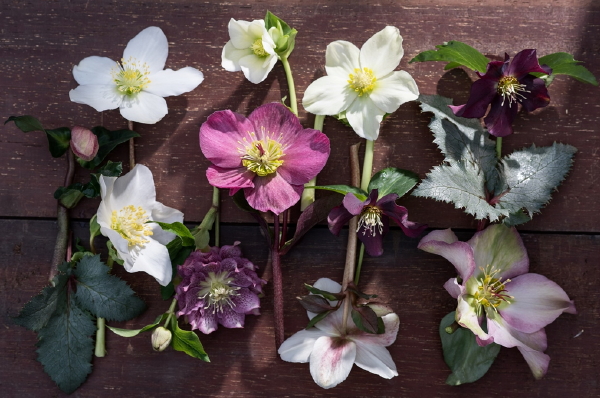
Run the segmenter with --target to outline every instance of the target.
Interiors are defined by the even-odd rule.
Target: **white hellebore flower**
[[[167,104],[163,97],[176,96],[195,89],[204,79],[203,73],[193,67],[186,67],[177,71],[164,68],[168,53],[168,40],[159,27],[148,27],[142,31],[129,42],[124,51],[121,61],[117,62],[105,57],[93,56],[85,58],[73,68],[74,79],[81,85],[69,92],[71,101],[92,106],[98,112],[119,108],[122,116],[130,121],[148,124],[153,124],[161,120],[168,112]]]
[[[109,238],[119,256],[123,260],[125,269],[129,272],[143,271],[156,278],[161,285],[165,286],[172,280],[172,267],[166,245],[176,236],[172,233],[163,231],[157,223],[145,223],[149,221],[157,221],[166,223],[183,222],[183,213],[156,201],[156,192],[151,171],[144,165],[138,164],[128,173],[120,178],[100,176],[101,201],[97,214],[97,220],[102,234]]]
[[[251,22],[245,21],[237,21],[232,18],[228,25],[230,39],[223,48],[222,55],[222,67],[226,70],[232,72],[243,71],[245,77],[252,83],[257,84],[265,80],[267,76],[274,66],[278,59],[275,49],[276,45],[270,34],[266,29],[264,20],[255,20]],[[277,31],[274,27],[270,29]]]
[[[385,113],[393,113],[403,103],[417,99],[419,92],[415,81],[406,71],[393,71],[398,66],[403,55],[402,38],[397,27],[388,26],[367,40],[360,50],[352,43],[345,41],[336,41],[329,44],[326,51],[326,68],[327,75],[318,79],[309,85],[303,97],[303,106],[309,112],[320,115],[336,115],[345,110],[348,122],[359,136],[371,140],[377,139],[381,122]]]
[[[310,363],[310,372],[315,382],[321,387],[326,389],[334,387],[345,380],[354,364],[363,369],[387,379],[398,375],[395,365],[386,347],[390,345],[395,341],[399,327],[399,319],[397,315],[385,307],[378,305],[370,306],[382,319],[386,328],[384,334],[369,334],[358,329],[354,324],[351,318],[348,319],[346,333],[343,333],[343,304],[338,310],[317,323],[314,328],[297,332],[281,345],[278,352],[282,360],[290,362]],[[342,289],[338,283],[326,278],[321,278],[313,286],[319,289],[337,293]],[[316,314],[308,312],[309,318],[313,318]]]

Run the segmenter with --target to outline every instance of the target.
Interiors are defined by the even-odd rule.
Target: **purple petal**
[[[374,203],[376,200],[377,190],[373,190],[367,199],[363,201],[357,198],[354,194],[350,193],[346,194],[344,198],[342,203],[345,208],[353,215],[359,215],[362,211],[365,206]]]
[[[505,285],[508,294],[515,298],[510,300],[510,304],[501,306],[500,313],[505,321],[518,330],[527,333],[532,333],[544,327],[555,320],[558,316],[564,312],[575,313],[575,308],[573,303],[561,287],[556,283],[541,275],[532,273],[527,273],[513,279]]]
[[[488,63],[485,74],[482,75],[478,73],[481,78],[498,81],[505,74],[505,70],[507,69],[509,57],[506,53],[505,55],[505,61],[493,61]]]
[[[225,305],[222,312],[217,312],[218,322],[222,325],[227,328],[243,328],[244,324],[245,314],[239,313],[235,311],[231,308]]]
[[[463,281],[467,281],[476,269],[476,265],[472,247],[466,242],[459,242],[451,229],[433,231],[421,239],[418,245],[418,248],[427,252],[440,255],[452,263]]]
[[[458,107],[450,106],[456,116],[468,118],[480,118],[484,116],[487,110],[488,106],[497,95],[496,84],[497,86],[497,80],[486,78],[482,78],[474,82],[471,87],[470,96],[466,104]]]
[[[349,374],[356,357],[356,347],[355,342],[337,337],[324,336],[317,339],[310,357],[310,371],[314,381],[321,387],[326,389],[334,387],[345,380]]]
[[[247,289],[243,288],[236,292],[240,295],[233,297],[232,301],[235,306],[233,309],[236,312],[242,314],[246,314],[257,308],[260,308],[260,302],[258,296]]]
[[[371,256],[375,257],[379,256],[383,254],[383,237],[389,230],[389,218],[384,216],[380,218],[383,225],[381,233],[376,226],[372,232],[371,228],[370,228],[363,224],[356,233],[360,241],[364,244],[366,252]]]
[[[540,67],[537,57],[535,49],[525,49],[516,54],[510,64],[507,71],[506,70],[506,75],[513,76],[517,78],[520,81],[522,77],[532,72],[547,73],[544,69]]]
[[[209,116],[206,122],[202,124],[199,135],[200,141],[200,147],[205,157],[217,166],[224,168],[236,168],[241,166],[241,159],[240,154],[237,149],[242,145],[238,142],[250,137],[248,133],[254,131],[254,127],[251,122],[242,115],[233,112],[229,110],[215,112]]]
[[[259,141],[268,137],[277,141],[284,146],[288,145],[291,147],[296,139],[297,135],[303,133],[304,129],[300,123],[298,118],[287,108],[283,105],[278,103],[268,103],[257,108],[250,114],[248,118],[255,127],[254,131]]]
[[[254,173],[244,168],[229,169],[211,165],[206,172],[206,176],[210,184],[219,188],[231,188],[235,189],[246,188],[254,187],[253,179],[256,175]]]
[[[489,133],[497,137],[504,137],[513,133],[512,124],[518,111],[518,106],[517,102],[512,102],[512,104],[506,99],[499,95],[492,101],[490,110],[484,121]]]
[[[328,137],[324,134],[317,130],[308,129],[304,129],[301,133],[296,135],[295,138],[284,151],[283,164],[279,167],[277,171],[285,180],[294,185],[298,185],[307,183],[321,171],[326,163],[330,153],[330,143]]]
[[[277,173],[262,177],[256,177],[254,180],[254,188],[245,188],[244,192],[247,200],[250,206],[255,209],[264,212],[271,211],[277,215],[289,208],[299,201],[303,189],[303,185],[291,185],[278,174]]]
[[[341,205],[336,207],[331,210],[328,216],[328,225],[329,229],[334,235],[338,236],[343,227],[354,215],[347,211],[343,205]]]
[[[395,203],[395,198],[391,201],[386,203],[381,201],[385,198],[383,198],[377,202],[377,206],[382,210],[385,215],[389,217],[401,227],[406,236],[415,238],[421,235],[421,234],[427,227],[427,225],[409,221],[407,220],[408,212],[406,208]],[[398,198],[394,193],[389,195],[385,197],[392,195]]]
[[[494,319],[488,317],[487,325],[489,334],[494,337],[494,342],[507,348],[516,347],[526,347],[531,350],[544,351],[547,347],[547,341],[545,331],[544,329],[540,329],[532,333],[525,333],[517,330],[509,324],[500,316],[493,313]]]
[[[535,378],[539,380],[546,374],[549,365],[550,357],[542,352],[527,349],[526,347],[517,347],[523,356],[531,370]]]
[[[460,285],[458,283],[456,278],[451,278],[443,285],[444,287],[451,296],[456,299],[463,293],[464,288]]]
[[[207,313],[202,316],[199,311],[188,317],[193,330],[194,329],[200,330],[203,334],[209,334],[216,330],[218,327],[217,319],[216,315],[211,312]]]
[[[525,90],[529,91],[524,93],[525,99],[521,102],[524,109],[528,112],[547,106],[549,104],[550,100],[549,94],[546,86],[543,80],[528,74],[520,80],[520,83],[525,85]]]

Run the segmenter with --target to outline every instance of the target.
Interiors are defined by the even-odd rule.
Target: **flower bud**
[[[71,138],[70,145],[71,149],[76,156],[85,161],[91,161],[97,154],[99,147],[97,136],[88,129],[78,126],[74,126],[71,131]]]
[[[157,328],[156,328],[152,334],[151,338],[152,346],[155,351],[164,351],[169,345],[172,339],[172,335],[171,331],[162,326]]]

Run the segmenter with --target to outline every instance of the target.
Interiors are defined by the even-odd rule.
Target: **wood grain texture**
[[[74,395],[78,397],[111,396],[150,397],[189,394],[197,396],[348,396],[412,396],[560,397],[572,395],[584,397],[597,396],[600,391],[598,371],[600,347],[600,293],[596,287],[600,274],[598,263],[598,236],[553,234],[522,234],[531,260],[530,271],[543,274],[560,284],[575,302],[578,310],[578,315],[564,314],[546,328],[549,346],[547,353],[552,357],[548,374],[540,381],[534,381],[524,360],[516,349],[503,348],[488,374],[477,383],[453,388],[443,383],[450,372],[444,364],[437,330],[440,319],[455,308],[456,303],[441,286],[447,279],[454,276],[453,267],[443,258],[416,250],[416,240],[407,238],[397,229],[385,238],[384,257],[365,260],[361,281],[364,291],[379,294],[379,300],[395,309],[401,320],[397,341],[388,348],[398,368],[399,377],[386,380],[354,367],[348,379],[336,388],[325,391],[312,382],[308,365],[282,362],[275,353],[272,324],[271,285],[267,285],[260,316],[247,316],[244,330],[221,328],[212,334],[199,336],[212,362],[205,363],[169,349],[161,353],[152,352],[149,334],[127,339],[108,333],[107,338],[108,356],[94,359],[93,374]],[[0,386],[4,396],[63,396],[35,359],[35,334],[10,323],[10,317],[44,285],[56,226],[50,221],[13,221],[1,220],[0,229],[15,231],[0,244],[3,255],[0,259]],[[305,327],[308,319],[294,297],[305,294],[302,284],[325,276],[339,281],[343,271],[346,231],[335,240],[325,228],[317,228],[307,235],[296,250],[283,257],[286,337]],[[147,312],[133,321],[113,325],[139,329],[168,308],[169,303],[161,300],[155,280],[143,273],[129,274],[116,270],[148,304]],[[223,244],[232,243],[232,238],[241,240],[244,255],[260,267],[259,275],[269,280],[270,273],[266,266],[267,251],[261,241],[256,239],[257,227],[227,227],[223,229]],[[86,223],[75,223],[75,233],[85,237]],[[467,239],[472,233],[463,231],[458,238]]]

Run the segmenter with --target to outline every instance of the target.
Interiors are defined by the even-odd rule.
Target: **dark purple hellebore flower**
[[[482,75],[476,72],[481,79],[472,84],[469,99],[466,104],[458,106],[449,106],[456,116],[468,118],[482,118],[485,114],[490,103],[491,107],[484,120],[489,133],[497,137],[503,137],[513,133],[512,124],[518,110],[518,102],[528,112],[548,105],[550,99],[547,89],[543,80],[529,74],[535,72],[549,74],[553,71],[547,66],[541,67],[538,62],[535,49],[527,49],[517,53],[511,62],[505,53],[505,61],[493,61],[488,64],[486,73]]]
[[[389,217],[396,222],[408,237],[417,237],[426,229],[428,225],[407,221],[408,213],[406,208],[396,204],[397,194],[393,193],[386,195],[378,200],[378,190],[374,188],[366,200],[362,201],[351,193],[346,194],[341,205],[332,209],[328,216],[328,225],[331,232],[337,236],[343,227],[352,217],[360,215],[357,232],[358,237],[365,246],[367,253],[372,256],[380,256],[383,252],[383,235],[389,231]]]

